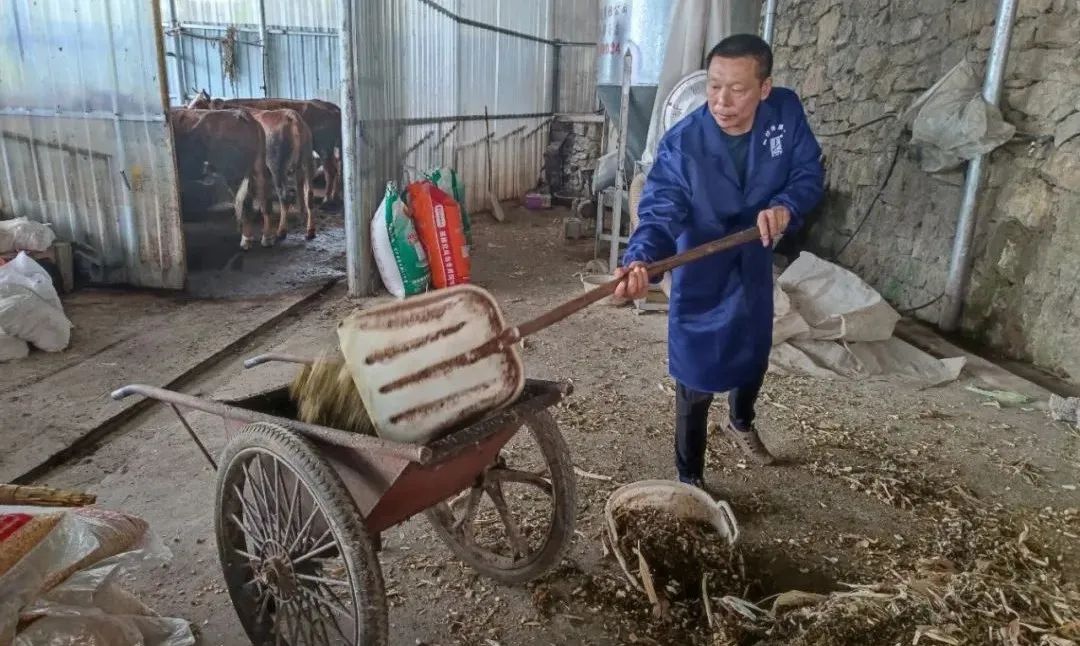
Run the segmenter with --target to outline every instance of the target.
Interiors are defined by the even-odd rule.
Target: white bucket
[[[694,486],[671,480],[644,480],[624,485],[611,494],[605,506],[606,521],[610,543],[617,560],[633,586],[640,591],[644,591],[643,584],[631,572],[625,557],[618,548],[619,536],[615,521],[615,511],[619,509],[637,509],[652,508],[664,510],[680,518],[699,521],[711,525],[732,546],[739,538],[739,530],[732,509],[726,501],[716,501],[709,494]]]
[[[614,279],[612,276],[605,274],[585,274],[581,276],[583,287],[586,292],[597,288]],[[598,303],[611,306],[622,306],[629,302],[625,299],[616,297],[612,295],[600,300]]]

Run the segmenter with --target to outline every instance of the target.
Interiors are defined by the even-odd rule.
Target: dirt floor
[[[190,271],[187,290],[178,292],[120,289],[82,289],[62,297],[65,312],[73,325],[70,346],[61,353],[33,352],[27,359],[6,363],[0,369],[0,411],[15,411],[0,422],[4,440],[13,448],[0,452],[0,482],[12,482],[66,451],[72,444],[109,427],[131,410],[133,401],[115,402],[108,398],[109,391],[131,382],[158,385],[181,383],[188,374],[229,351],[236,341],[266,326],[271,326],[344,276],[344,235],[340,215],[318,212],[320,232],[314,241],[306,242],[295,220],[289,238],[275,247],[240,252],[236,225],[230,215],[218,214],[186,226]]]
[[[263,248],[257,240],[252,250],[245,252],[239,248],[240,237],[232,213],[220,211],[187,216],[184,227],[189,270],[186,294],[191,297],[204,299],[223,298],[234,299],[257,298],[303,288],[342,276],[345,263],[345,246],[343,220],[340,213],[314,210],[314,218],[317,229],[316,239],[305,241],[305,224],[294,207],[290,215],[290,225],[287,238],[270,248]]]
[[[851,585],[893,581],[924,559],[947,558],[963,569],[982,558],[977,544],[1021,545],[1054,576],[1080,579],[1080,435],[1031,407],[1002,408],[965,389],[970,380],[919,392],[885,381],[850,382],[769,376],[760,405],[759,429],[782,463],[765,469],[746,464],[718,434],[710,438],[706,481],[713,494],[732,503],[741,529],[747,584],[740,590],[713,590],[757,602],[789,589],[825,593]],[[577,529],[568,555],[554,571],[526,587],[501,586],[479,576],[454,558],[421,516],[384,534],[381,561],[390,601],[391,644],[648,644],[741,643],[712,636],[703,618],[689,627],[654,619],[643,594],[631,588],[603,545],[605,500],[618,485],[642,479],[672,477],[674,393],[665,365],[666,317],[596,306],[527,341],[524,355],[529,377],[572,381],[575,392],[553,411],[579,470]],[[160,614],[190,619],[206,645],[247,643],[225,592],[213,542],[213,474],[170,413],[158,407],[131,421],[90,452],[38,478],[41,483],[94,491],[102,504],[142,515],[175,553],[165,570],[142,573],[132,585]],[[482,214],[474,219],[474,282],[492,290],[511,320],[524,320],[581,291],[578,274],[592,255],[592,241],[564,242],[559,213],[508,209],[508,222],[498,225]],[[288,319],[249,342],[242,353],[272,349],[311,354],[327,344],[339,319],[356,306],[337,288],[313,301],[301,316]],[[184,390],[224,399],[288,382],[294,369],[275,364],[243,372],[239,352],[216,362]],[[225,438],[218,421],[196,414],[190,421],[216,452]],[[715,404],[716,420],[724,414],[724,403]],[[910,630],[895,642],[912,643]]]

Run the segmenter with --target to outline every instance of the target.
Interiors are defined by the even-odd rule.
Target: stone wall
[[[828,196],[810,236],[812,250],[858,271],[900,310],[920,307],[915,316],[937,323],[961,193],[962,172],[933,176],[919,170],[906,143],[910,136],[890,117],[860,128],[862,124],[903,109],[965,56],[981,76],[988,53],[997,3],[993,0],[790,0],[781,4],[776,30],[776,82],[800,92],[826,155]],[[1005,118],[1017,127],[1017,137],[991,154],[987,183],[980,198],[972,280],[963,325],[966,333],[1004,353],[1080,380],[1080,190],[1080,2],[1076,0],[1021,0],[1008,62],[1002,107]]]
[[[545,177],[553,195],[568,197],[589,197],[592,174],[601,151],[604,124],[601,119],[586,115],[559,115],[552,121],[549,144],[545,154]]]

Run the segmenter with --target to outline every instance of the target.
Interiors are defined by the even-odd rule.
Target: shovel
[[[378,435],[395,441],[424,443],[440,436],[447,430],[475,420],[518,399],[525,385],[524,368],[517,344],[523,339],[614,293],[621,280],[612,280],[520,325],[508,328],[494,298],[485,290],[468,284],[428,293],[354,313],[339,324],[338,335],[343,355]],[[761,238],[756,226],[646,266],[651,279],[693,261]]]
[[[505,216],[500,201],[496,196],[493,187],[493,168],[491,146],[492,136],[490,122],[487,107],[485,106],[484,118],[485,120],[485,141],[487,164],[487,196],[491,204],[493,217],[499,222],[505,222]]]

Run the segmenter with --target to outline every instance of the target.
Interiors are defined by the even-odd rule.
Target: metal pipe
[[[762,30],[762,38],[772,46],[773,43],[778,0],[766,0],[765,5],[764,18]]]
[[[622,198],[625,180],[626,134],[628,127],[629,97],[630,93],[632,70],[632,55],[628,47],[623,60],[621,86],[620,113],[618,137],[617,161],[615,187],[616,187],[613,208],[611,238],[609,256],[609,270],[613,271],[618,266],[621,231],[622,209]]]
[[[551,113],[556,114],[560,111],[560,106],[561,60],[562,46],[560,43],[556,43],[553,48],[552,94],[551,99]]]
[[[262,92],[264,97],[269,97],[269,72],[270,68],[268,35],[266,21],[266,9],[265,0],[258,0],[257,9],[259,34],[260,42],[262,66]]]
[[[182,105],[186,105],[186,95],[187,89],[186,72],[184,64],[183,48],[182,41],[183,35],[177,15],[177,4],[176,0],[169,0],[170,16],[170,29],[173,45],[175,68],[175,78],[177,82],[178,92],[178,102]]]
[[[317,359],[282,353],[266,353],[246,359],[243,363],[244,369],[250,369],[263,364],[273,362],[281,362],[308,365],[313,365]]]
[[[960,326],[965,296],[968,287],[972,262],[971,251],[976,225],[976,214],[980,189],[986,173],[985,155],[978,155],[969,162],[966,172],[963,194],[959,212],[944,295],[944,306],[940,321],[941,329],[948,332],[957,330]],[[987,64],[982,94],[984,100],[991,105],[999,105],[1012,30],[1019,0],[999,0],[993,40]]]
[[[0,116],[32,117],[74,119],[101,120],[116,120],[124,122],[166,122],[165,114],[151,114],[123,113],[105,110],[78,111],[55,109],[5,107],[0,109]]]
[[[215,472],[218,468],[216,463],[198,436],[189,424],[178,407],[174,404],[169,404],[184,428],[195,443]]]
[[[341,163],[340,167],[346,243],[346,270],[349,296],[356,297],[372,295],[374,291],[370,265],[371,249],[368,227],[363,226],[358,212],[361,201],[359,191],[359,166],[357,137],[360,130],[356,105],[358,80],[354,63],[353,12],[355,3],[350,0],[342,3],[342,16],[340,36],[338,40],[340,67],[343,78],[341,100],[342,116]]]
[[[486,119],[493,120],[516,120],[538,118],[544,118],[554,116],[552,112],[536,112],[532,113],[475,114],[435,117],[368,119],[360,121],[361,126],[408,126],[431,125],[442,123],[457,123],[482,121]]]

